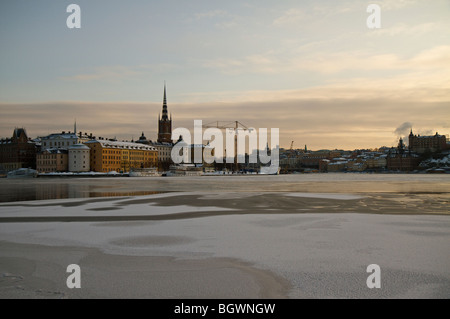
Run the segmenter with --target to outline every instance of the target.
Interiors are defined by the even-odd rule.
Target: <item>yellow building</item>
[[[40,173],[64,172],[68,172],[68,151],[65,149],[51,149],[46,149],[41,152],[37,154],[36,167],[37,171]]]
[[[99,172],[110,172],[114,171],[119,172],[128,172],[134,168],[146,168],[157,167],[158,159],[158,154],[157,149],[151,146],[135,143],[104,140],[93,140],[85,143],[90,149],[90,167],[92,171]]]

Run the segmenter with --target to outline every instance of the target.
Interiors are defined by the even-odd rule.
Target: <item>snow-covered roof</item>
[[[75,144],[71,146],[70,145],[69,150],[87,150],[91,149],[87,146],[83,144]]]
[[[53,148],[49,148],[51,149],[46,149],[42,151],[41,152],[40,154],[48,153],[53,154],[67,154],[68,152],[68,150],[64,148],[63,149]]]
[[[78,137],[76,134],[72,133],[55,133],[44,137],[41,137],[41,139],[77,139]]]
[[[150,141],[150,144],[154,146],[162,146],[171,147],[175,144],[172,143],[162,142],[154,142]]]
[[[143,144],[127,142],[112,141],[106,140],[92,140],[84,143],[86,144],[90,144],[99,143],[104,147],[109,148],[130,149],[143,150],[147,150],[156,151],[155,147]]]
[[[332,166],[335,165],[339,165],[348,164],[348,162],[346,161],[339,161],[337,162],[327,164]]]
[[[436,135],[422,136],[418,135],[416,136],[415,134],[414,138],[424,139],[437,138],[441,138],[445,136],[446,135],[439,135],[437,132]]]

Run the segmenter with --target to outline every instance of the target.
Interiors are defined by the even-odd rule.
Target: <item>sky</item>
[[[145,0],[72,0],[0,1],[0,137],[11,137],[14,127],[25,127],[30,137],[71,130],[76,119],[78,129],[99,136],[130,140],[137,139],[143,131],[148,139],[156,140],[158,115],[162,105],[164,81],[167,85],[168,107],[173,116],[173,127],[193,128],[194,120],[202,120],[205,124],[216,121],[239,121],[248,127],[261,128],[280,128],[280,147],[289,147],[294,140],[294,148],[325,149],[373,148],[396,145],[399,137],[408,135],[411,128],[418,134],[450,134],[450,0],[394,0],[372,1],[350,0],[328,1],[256,0],[252,1],[176,0],[155,1]],[[81,29],[68,29],[66,7],[73,2],[81,7]],[[372,2],[381,7],[381,29],[369,29],[365,22],[371,14],[365,11]]]

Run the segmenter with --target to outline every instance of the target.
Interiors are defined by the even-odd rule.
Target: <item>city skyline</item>
[[[295,148],[326,149],[349,149],[394,146],[410,126],[421,135],[449,134],[450,47],[448,40],[450,33],[450,4],[445,1],[378,1],[382,11],[382,29],[370,30],[366,25],[368,3],[364,1],[347,1],[339,4],[329,1],[313,2],[284,1],[208,2],[203,1],[151,3],[147,1],[134,1],[126,4],[116,1],[100,2],[76,1],[81,8],[81,29],[71,30],[66,25],[68,2],[43,1],[38,4],[21,1],[0,3],[2,56],[0,82],[0,137],[10,137],[13,127],[25,127],[31,136],[40,136],[71,129],[76,117],[80,130],[102,136],[128,140],[137,139],[143,130],[149,139],[156,139],[158,115],[161,109],[163,83],[167,80],[168,107],[173,116],[173,127],[193,128],[193,120],[200,119],[205,123],[226,120],[238,120],[250,127],[280,128],[280,146],[288,148],[293,140]]]

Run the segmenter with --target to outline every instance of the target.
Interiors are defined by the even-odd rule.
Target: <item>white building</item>
[[[73,145],[78,144],[89,141],[90,137],[86,135],[77,134],[69,132],[64,132],[60,133],[57,133],[46,136],[41,138],[41,149],[43,150],[52,148],[59,149],[67,149]]]
[[[74,144],[68,148],[69,157],[68,162],[69,172],[90,172],[90,148],[83,144]]]
[[[170,162],[171,160],[171,153],[173,146],[172,144],[166,143],[157,143],[153,144],[149,144],[154,147],[158,150],[158,160],[161,162]]]

